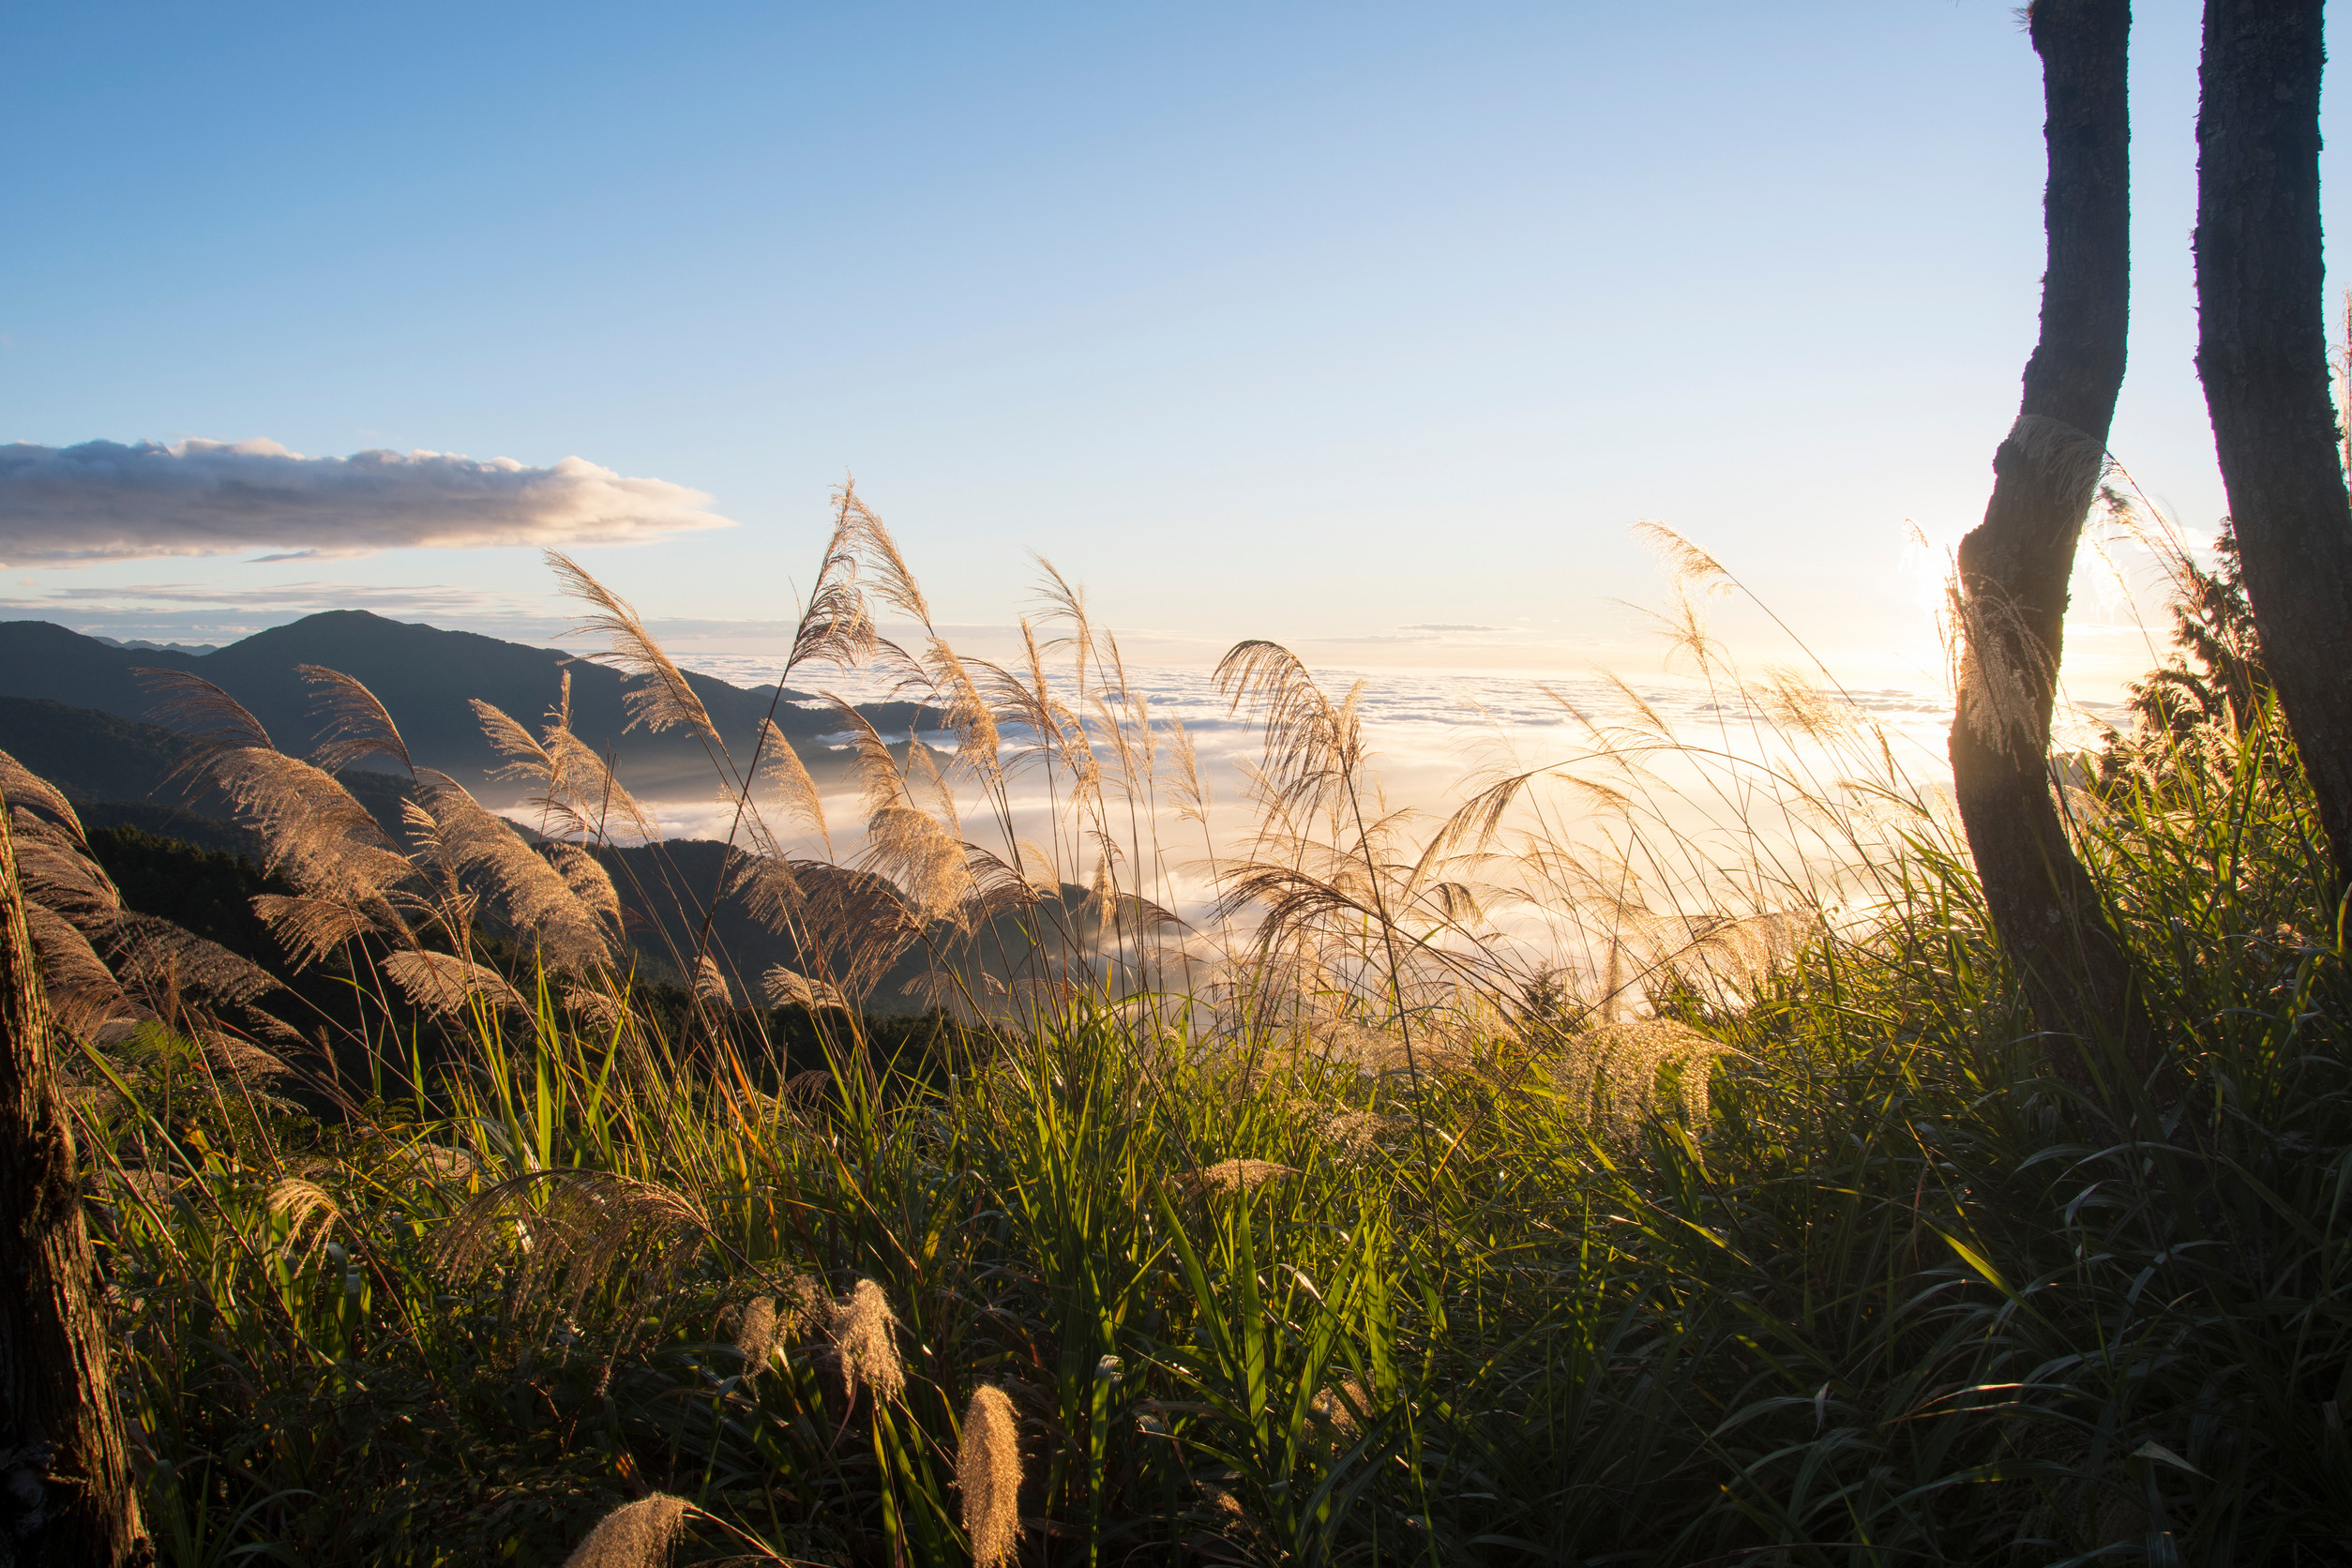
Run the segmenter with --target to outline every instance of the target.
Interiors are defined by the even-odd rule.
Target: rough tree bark
[[[2194,243],[2200,315],[2198,363],[2264,659],[2315,794],[2341,889],[2352,882],[2352,498],[2348,500],[2330,390],[2324,315],[2318,113],[2324,56],[2321,0],[2209,0],[2205,14],[2199,123],[2199,204]]]
[[[2072,565],[2084,521],[2104,471],[2108,432],[2124,369],[2129,301],[2128,0],[2040,0],[2029,8],[2029,38],[2043,65],[2048,172],[2044,208],[2048,252],[2038,344],[2026,369],[2020,415],[1995,454],[1996,483],[1983,520],[1960,545],[1956,606],[1964,659],[1951,749],[1958,804],[1997,935],[2021,979],[2038,1028],[2079,1043],[2053,1053],[2058,1070],[2079,1079],[2088,1073],[2084,1046],[2116,1042],[2142,1071],[2155,1061],[2154,1031],[2131,985],[2129,966],[2092,882],[2069,843],[2054,794],[2048,746]]]
[[[0,802],[0,1568],[108,1568],[152,1560],[142,1528],[121,1414],[109,1371],[106,1334],[95,1262],[83,1222],[75,1149],[55,1082],[51,1023],[26,923],[5,802]]]

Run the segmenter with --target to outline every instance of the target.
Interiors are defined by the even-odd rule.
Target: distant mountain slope
[[[186,804],[181,790],[158,792],[164,778],[185,761],[192,747],[176,732],[88,707],[52,701],[0,697],[0,747],[34,773],[53,783],[76,803],[98,801],[149,801],[174,806]]]
[[[188,756],[190,743],[179,732],[93,709],[41,700],[0,697],[0,749],[56,786],[84,813],[85,826],[128,825],[216,848],[244,850],[251,836],[227,822],[233,814],[227,801],[213,790],[189,791],[186,776],[173,776]],[[398,828],[401,800],[411,788],[406,777],[355,768],[338,774],[346,788],[388,829]]]
[[[656,737],[641,729],[626,735],[625,678],[614,671],[550,650],[346,611],[319,613],[255,635],[208,655],[118,648],[45,622],[0,622],[0,697],[45,700],[140,720],[152,712],[153,701],[132,671],[143,667],[190,671],[219,686],[254,713],[282,750],[308,752],[320,725],[296,665],[318,664],[353,675],[369,687],[391,712],[419,765],[440,768],[474,789],[499,761],[483,740],[468,701],[479,698],[535,728],[558,699],[564,671],[573,674],[573,728],[588,744],[615,755],[623,781],[635,791],[705,790],[713,776],[698,740],[677,730]],[[776,697],[773,686],[748,690],[689,672],[687,681],[737,757],[747,757],[758,727]],[[794,692],[775,709],[778,725],[815,767],[832,761],[811,742],[841,726],[837,715],[793,705]],[[913,721],[913,704],[883,702],[861,710],[886,734]]]

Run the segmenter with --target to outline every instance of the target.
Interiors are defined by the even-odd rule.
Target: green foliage
[[[1861,938],[1814,940],[1737,1008],[1689,1017],[1734,1048],[1703,1125],[1661,1110],[1631,1149],[1580,1124],[1512,1038],[1482,1067],[1374,1078],[1250,1041],[1203,1050],[1170,1016],[1077,1002],[1026,1036],[963,1035],[954,1073],[929,1082],[880,1073],[837,1031],[825,1092],[769,1095],[736,1063],[650,1031],[584,1038],[546,1009],[525,1027],[488,1018],[439,1114],[322,1124],[256,1095],[184,1043],[155,1037],[98,1117],[111,1164],[104,1227],[158,1522],[174,1561],[556,1562],[604,1510],[650,1485],[698,1505],[688,1556],[740,1557],[745,1534],[799,1560],[957,1560],[956,1423],[973,1385],[1003,1387],[1023,1419],[1025,1556],[1043,1560],[1874,1562],[2329,1560],[2350,1515],[2352,1098],[2345,1078],[2344,947],[2308,804],[2259,710],[2231,748],[2194,748],[2165,785],[2118,792],[2084,831],[2172,1042],[2164,1080],[2084,1097],[2043,1076],[1961,864],[1922,852],[1906,902]],[[451,1269],[436,1240],[503,1181],[567,1168],[652,1184],[697,1217],[671,1235],[643,1234],[564,1281],[507,1244],[477,1275]],[[909,1383],[901,1399],[847,1398],[820,1313],[766,1362],[746,1364],[721,1316],[807,1274],[836,1297],[871,1277],[897,1309]],[[1334,1131],[1352,1110],[1390,1115],[1368,1139]],[[1203,1180],[1227,1160],[1268,1161],[1249,1181]]]

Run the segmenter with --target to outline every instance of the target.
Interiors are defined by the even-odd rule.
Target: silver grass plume
[[[601,860],[585,847],[560,841],[550,841],[544,846],[545,858],[556,870],[578,901],[610,930],[619,930],[623,920],[623,910],[617,890]]]
[[[696,1001],[723,1008],[731,1005],[731,993],[724,972],[712,956],[705,954],[698,959],[693,975],[692,993]]]
[[[612,776],[604,760],[575,734],[570,728],[570,672],[563,674],[560,698],[539,737],[535,739],[520,723],[490,703],[475,699],[470,704],[486,739],[505,762],[490,776],[500,782],[520,782],[533,787],[527,803],[540,809],[546,827],[556,836],[605,840],[615,819],[626,823],[639,837],[649,840],[659,836],[651,816]]]
[[[239,1007],[281,986],[279,981],[264,970],[231,951],[160,917],[127,913],[107,927],[99,942],[118,981],[163,1012],[190,998]]]
[[[1334,1386],[1319,1391],[1311,1402],[1312,1413],[1342,1442],[1360,1437],[1364,1418],[1370,1410],[1372,1398],[1360,1379],[1346,1373]]]
[[[803,609],[786,666],[786,672],[806,662],[829,663],[845,670],[862,667],[870,659],[877,635],[865,596],[858,584],[859,553],[868,515],[855,498],[852,486],[845,486],[835,494],[835,523],[810,596]]]
[[[1271,641],[1250,641],[1234,645],[1214,670],[1218,691],[1229,696],[1229,711],[1238,714],[1246,706],[1256,714],[1264,734],[1261,772],[1275,798],[1288,806],[1319,803],[1360,768],[1364,757],[1355,692],[1335,707],[1304,665],[1291,651]]]
[[[591,906],[565,873],[526,843],[513,824],[487,810],[449,776],[428,769],[420,773],[436,823],[438,846],[459,870],[472,874],[491,894],[510,926],[540,950],[551,967],[579,972],[612,961],[611,916],[619,911],[617,897],[608,897],[611,884],[599,876],[582,882],[602,908]]]
[[[621,1506],[602,1519],[565,1560],[564,1568],[660,1568],[670,1562],[678,1541],[683,1537],[690,1506],[685,1500],[658,1492]]]
[[[275,750],[275,744],[255,716],[219,686],[188,671],[142,667],[129,671],[156,699],[149,715],[167,725],[191,732],[196,746],[185,767],[201,768],[209,755],[237,749]]]
[[[415,769],[406,745],[385,707],[364,684],[350,675],[320,666],[305,664],[294,667],[306,683],[316,688],[312,713],[327,720],[312,754],[312,761],[330,772],[341,771],[373,756],[389,756],[413,776]]]
[[[743,1357],[746,1375],[755,1374],[807,1325],[831,1307],[822,1282],[807,1274],[795,1274],[786,1280],[778,1296],[759,1295],[732,1313],[732,1342]]]
[[[1602,679],[1609,684],[1632,710],[1636,718],[1635,728],[1662,742],[1672,743],[1675,737],[1671,725],[1642,695],[1613,671],[1602,671]]]
[[[820,1009],[848,1009],[849,1003],[833,985],[800,974],[780,964],[766,971],[762,977],[762,988],[772,1004],[777,1006],[799,1005],[813,1012]]]
[[[252,901],[255,910],[297,969],[306,968],[350,940],[381,929],[378,918],[367,910],[336,899],[280,895],[258,895]]]
[[[401,1150],[397,1158],[428,1182],[450,1181],[461,1184],[469,1182],[481,1168],[481,1161],[469,1151],[455,1146],[417,1143]]]
[[[1694,1126],[1702,1126],[1710,1111],[1710,1081],[1713,1065],[1727,1048],[1689,1027],[1668,1019],[1604,1023],[1567,1037],[1553,1066],[1554,1078],[1586,1123],[1612,1141],[1622,1143],[1636,1137],[1643,1120],[1661,1111],[1661,1078],[1671,1076],[1678,1107]]]
[[[887,878],[823,863],[805,863],[796,869],[804,902],[800,914],[809,952],[824,976],[851,999],[863,996],[909,947],[922,930],[905,898]]]
[[[1187,820],[1205,826],[1213,802],[1211,792],[1199,770],[1194,738],[1179,719],[1167,721],[1167,762],[1161,781],[1176,801],[1178,820]]]
[[[778,1319],[774,1297],[762,1295],[754,1298],[744,1306],[734,1334],[734,1345],[742,1358],[745,1376],[754,1376],[767,1364],[776,1346]]]
[[[930,639],[928,661],[934,685],[946,693],[945,726],[957,736],[957,762],[983,778],[994,776],[1000,743],[994,713],[964,662],[944,641],[935,635]]]
[[[1026,682],[1020,674],[983,661],[969,661],[986,673],[988,697],[994,705],[997,725],[1027,731],[1028,739],[1013,753],[1013,764],[1033,761],[1049,763],[1061,755],[1060,720],[1047,686],[1042,656],[1032,626],[1024,619],[1020,624],[1031,678]]]
[[[477,999],[491,1009],[528,1016],[532,1009],[521,994],[497,972],[451,954],[414,950],[394,953],[384,959],[384,971],[415,1005],[438,1017],[452,1017],[465,1012]]]
[[[1026,866],[1008,862],[989,852],[966,845],[967,870],[972,881],[960,921],[968,928],[978,928],[1006,911],[1033,907],[1054,888],[1049,881],[1043,888],[1033,882]],[[1017,854],[1034,846],[1017,845]]]
[[[957,1460],[957,1484],[961,1496],[962,1521],[970,1545],[974,1568],[998,1568],[1014,1558],[1020,1539],[1018,1496],[1022,1477],[1018,1417],[1011,1400],[999,1386],[983,1385],[975,1390],[964,1413]]]
[[[49,816],[79,844],[86,844],[86,834],[74,809],[65,795],[47,780],[33,773],[7,752],[0,750],[0,801],[14,808],[28,808]]]
[[[25,896],[72,921],[87,931],[108,926],[122,913],[120,893],[88,852],[85,839],[64,823],[19,804],[9,811],[20,882]]]
[[[852,770],[865,797],[865,807],[869,815],[897,807],[912,807],[897,764],[890,755],[889,746],[862,713],[838,695],[828,694],[828,699],[850,732],[853,749]]]
[[[1775,726],[1819,741],[1844,739],[1862,729],[1861,714],[1854,704],[1821,690],[1801,672],[1783,666],[1768,666],[1765,679],[1749,686],[1749,697]]]
[[[962,844],[930,814],[910,807],[889,807],[876,812],[869,822],[867,837],[859,857],[860,866],[888,877],[903,891],[918,920],[926,922],[953,913],[972,887],[972,878]]]
[[[739,894],[747,912],[773,931],[788,931],[803,912],[807,898],[794,863],[771,849],[742,855],[731,862],[728,871],[728,892]]]
[[[381,903],[387,891],[409,880],[414,869],[370,814],[333,776],[311,764],[262,747],[243,747],[216,754],[207,766],[210,778],[264,836],[267,868],[283,872],[303,894],[332,898],[358,907]]]
[[[542,734],[546,749],[560,770],[565,804],[579,824],[579,835],[601,842],[611,838],[617,826],[624,825],[639,840],[650,842],[661,837],[656,819],[614,776],[605,759],[569,730],[567,722],[550,725]]]
[[[881,1286],[869,1278],[857,1281],[848,1300],[835,1306],[830,1332],[844,1381],[845,1397],[853,1400],[861,1385],[870,1390],[878,1402],[887,1403],[902,1396],[907,1380],[895,1340],[897,1319]]]
[[[859,555],[865,574],[875,580],[875,591],[883,601],[927,627],[931,621],[927,603],[882,520],[855,495],[853,480],[837,491],[837,539]]]
[[[342,1212],[331,1194],[309,1177],[286,1177],[274,1184],[266,1193],[265,1205],[271,1214],[287,1225],[287,1232],[282,1251],[286,1259],[299,1273],[324,1249]]]
[[[965,988],[958,976],[949,971],[927,970],[909,978],[901,987],[901,994],[916,998],[927,1011],[937,1010],[961,1013],[957,1005],[965,997]]]
[[[468,1279],[505,1259],[511,1299],[535,1304],[549,1318],[577,1307],[594,1289],[614,1278],[627,1279],[641,1302],[658,1298],[694,1259],[711,1232],[710,1217],[698,1199],[671,1188],[610,1172],[566,1169],[529,1173],[489,1186],[460,1209],[435,1244],[435,1261],[450,1278]]]
[[[1232,1158],[1185,1173],[1181,1184],[1194,1194],[1216,1193],[1238,1195],[1253,1192],[1276,1178],[1298,1173],[1296,1168],[1259,1158]]]
[[[818,789],[798,754],[770,718],[761,719],[761,746],[759,777],[774,791],[787,819],[816,834],[831,854],[831,841]]]
[[[71,1035],[86,1038],[103,1025],[127,1013],[136,1013],[113,974],[83,933],[70,921],[28,899],[24,906],[29,933],[56,1024]]]
[[[550,550],[543,557],[556,573],[565,594],[590,607],[572,630],[601,635],[609,639],[609,651],[594,656],[634,676],[638,686],[624,698],[631,716],[629,729],[642,725],[656,733],[681,725],[697,731],[722,757],[726,752],[716,728],[682,671],[662,651],[632,607],[602,585],[564,552]]]
[[[954,796],[933,749],[912,737],[908,743],[907,764],[903,776],[907,797],[927,809],[942,822],[952,837],[961,839],[960,820]]]
[[[624,998],[604,985],[580,984],[568,988],[564,994],[565,1005],[580,1018],[608,1033],[617,1031],[628,1017],[628,1009]]]
[[[1658,554],[1677,587],[1696,588],[1707,596],[1729,593],[1737,586],[1736,581],[1715,558],[1662,522],[1646,520],[1632,524],[1634,534]]]

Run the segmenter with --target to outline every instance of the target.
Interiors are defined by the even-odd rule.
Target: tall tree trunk
[[[2341,889],[2352,882],[2352,520],[2330,394],[2324,317],[2318,113],[2324,55],[2321,0],[2208,0],[2201,67],[2198,218],[2194,242],[2200,317],[2198,363],[2265,662],[2315,793]]]
[[[5,802],[0,802],[0,1568],[117,1568],[153,1556],[143,1536],[121,1415],[110,1373],[95,1260],[84,1227],[75,1151],[55,1080],[51,1021],[26,921]]]
[[[2048,253],[2038,344],[2025,370],[2021,413],[1994,457],[1996,482],[1984,519],[1959,548],[1957,612],[1965,656],[1950,748],[1960,811],[1998,937],[2021,978],[2038,1027],[2080,1044],[2054,1052],[2058,1070],[2080,1079],[2088,1070],[2081,1048],[2097,1041],[2119,1043],[2137,1069],[2154,1063],[2154,1031],[2130,983],[2129,966],[2092,882],[2069,843],[2054,795],[2047,751],[2072,566],[2083,523],[2105,469],[2107,436],[2125,366],[2129,294],[2127,46],[2129,0],[2038,0],[2029,12],[2030,41],[2043,62],[2048,173],[2044,209]]]

